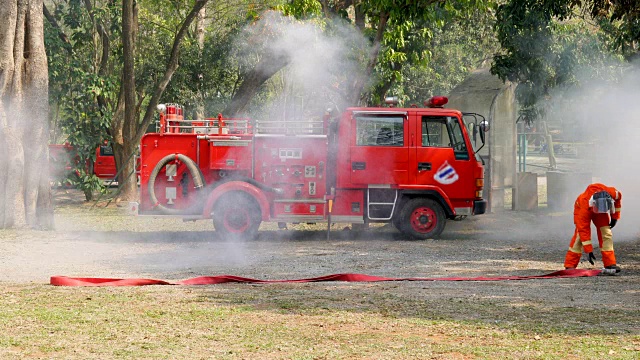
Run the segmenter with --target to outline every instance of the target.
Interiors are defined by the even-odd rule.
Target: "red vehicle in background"
[[[116,162],[113,149],[109,144],[104,144],[99,146],[96,150],[96,159],[94,163],[93,172],[96,176],[104,180],[114,180],[117,174]]]
[[[49,144],[50,173],[50,177],[52,181],[62,181],[68,177],[75,169],[73,165],[79,161],[76,153],[72,145],[67,143],[63,144]],[[117,173],[115,158],[111,145],[106,142],[96,148],[95,160],[91,173],[106,182],[115,182]],[[87,163],[87,172],[92,168]]]
[[[426,108],[349,108],[339,116],[297,121],[277,119],[253,122],[247,119],[226,119],[222,117],[185,121],[181,106],[175,104],[159,105],[160,117],[159,133],[146,133],[141,142],[141,196],[138,211],[140,215],[175,215],[191,220],[212,218],[216,231],[225,236],[254,237],[262,221],[285,223],[325,223],[340,222],[360,224],[388,222],[410,237],[421,239],[436,237],[443,231],[447,219],[457,219],[485,213],[487,201],[483,199],[484,169],[469,133],[479,132],[483,144],[488,124],[481,116],[444,108],[447,97],[433,97]]]

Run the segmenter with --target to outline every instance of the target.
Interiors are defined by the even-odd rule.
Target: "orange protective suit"
[[[603,263],[605,267],[609,266],[616,265],[616,261],[613,246],[612,232],[610,226],[610,219],[620,220],[621,202],[622,195],[617,189],[599,183],[595,183],[588,186],[584,192],[577,197],[574,206],[574,217],[575,231],[570,243],[569,249],[566,254],[564,264],[565,268],[576,268],[581,258],[582,250],[586,253],[593,252],[593,247],[591,239],[591,222],[592,220],[596,228]],[[589,206],[589,200],[596,192],[605,191],[613,198],[615,211],[611,215],[608,213],[594,213]]]

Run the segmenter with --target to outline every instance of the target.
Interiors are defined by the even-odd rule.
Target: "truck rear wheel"
[[[259,204],[249,195],[240,191],[234,191],[223,195],[216,201],[213,213],[213,222],[216,232],[220,234],[223,239],[254,239],[257,235],[258,229],[262,220]]]
[[[423,198],[415,198],[408,201],[402,209],[398,220],[399,229],[405,234],[413,238],[422,240],[436,237],[441,234],[444,229],[446,220],[444,211],[441,205],[434,200]]]

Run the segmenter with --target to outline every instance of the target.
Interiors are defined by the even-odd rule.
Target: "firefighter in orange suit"
[[[595,183],[588,186],[584,192],[577,197],[574,206],[574,215],[575,231],[570,243],[569,249],[566,254],[564,265],[567,270],[576,268],[581,258],[582,251],[588,254],[588,260],[593,265],[595,259],[591,237],[591,221],[595,225],[603,262],[605,269],[614,269],[616,273],[621,271],[616,264],[611,230],[620,218],[621,204],[622,195],[616,188],[607,186],[599,183]]]

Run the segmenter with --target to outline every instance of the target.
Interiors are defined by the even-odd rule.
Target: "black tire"
[[[398,213],[394,215],[391,221],[392,224],[397,230],[402,231],[401,222],[401,216],[400,212],[396,212]]]
[[[446,219],[444,211],[441,205],[437,202],[431,199],[423,198],[415,198],[410,200],[403,206],[397,223],[401,232],[415,239],[423,240],[437,237],[441,234],[445,227]]]
[[[236,239],[250,240],[256,238],[262,218],[259,205],[255,199],[248,194],[241,191],[233,191],[221,196],[216,202],[214,206],[213,217],[213,223],[216,231],[223,239],[238,240]]]
[[[401,213],[405,205],[409,199],[403,196],[398,199],[391,221],[391,223],[396,230],[402,231],[401,222]]]

